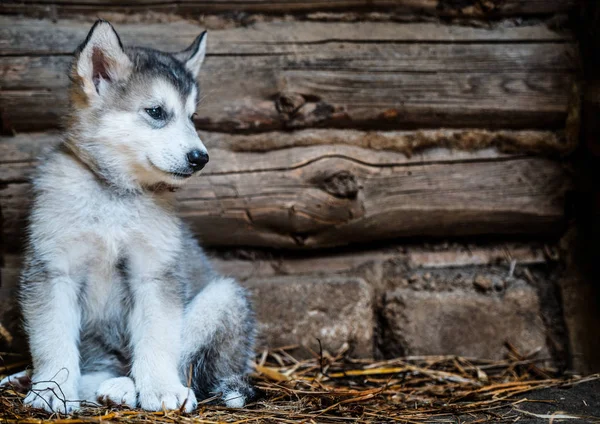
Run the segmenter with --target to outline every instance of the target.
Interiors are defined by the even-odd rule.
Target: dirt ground
[[[77,424],[106,422],[139,423],[324,423],[482,423],[487,422],[510,423],[600,423],[600,375],[582,377],[561,375],[535,358],[524,358],[513,355],[503,360],[492,361],[452,356],[409,357],[376,361],[372,360],[346,358],[343,351],[332,355],[326,352],[315,353],[311,359],[295,358],[292,351],[284,348],[264,352],[257,357],[252,379],[259,395],[253,402],[240,409],[229,409],[218,405],[219,394],[201,402],[192,414],[183,414],[178,411],[149,412],[110,405],[104,406],[91,404],[71,416],[50,414],[23,406],[22,400],[30,382],[25,377],[24,386],[0,387],[0,423],[17,423],[36,424],[50,421],[56,424]]]
[[[493,414],[489,412],[479,416],[465,415],[454,417],[454,422],[477,422],[482,419],[487,419],[492,422],[504,422],[508,423],[515,422],[530,424],[546,424],[551,422],[588,423],[600,423],[600,381],[596,380],[574,386],[570,388],[550,388],[532,392],[519,398],[524,401],[505,408],[500,409]]]

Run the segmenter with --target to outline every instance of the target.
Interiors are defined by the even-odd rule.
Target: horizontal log
[[[226,152],[233,157],[245,158],[242,153],[280,152],[272,154],[267,163],[258,155],[253,155],[250,165],[253,171],[285,166],[291,161],[290,148],[299,147],[323,147],[330,149],[340,145],[369,149],[369,157],[375,157],[379,160],[385,160],[389,152],[398,153],[409,158],[427,150],[427,157],[434,157],[434,148],[445,148],[454,150],[454,155],[463,159],[474,158],[480,153],[484,159],[489,157],[489,151],[478,152],[485,149],[494,148],[503,153],[523,154],[527,153],[554,156],[570,153],[574,147],[565,137],[563,132],[525,130],[521,131],[502,130],[494,131],[471,129],[449,129],[406,131],[367,131],[324,129],[312,129],[290,132],[271,132],[243,135],[198,131],[199,136],[210,151],[217,149]],[[42,133],[24,133],[11,137],[0,137],[0,182],[22,181],[28,178],[32,163],[55,146],[60,140],[60,132],[49,131]],[[211,162],[211,167],[218,166],[218,172],[228,172],[231,164]],[[276,165],[272,162],[274,157],[278,157]]]
[[[240,245],[294,248],[314,248],[410,236],[443,236],[491,234],[546,234],[560,231],[564,222],[564,196],[570,185],[569,178],[560,163],[547,159],[500,154],[490,149],[473,152],[433,149],[409,157],[402,153],[388,150],[377,151],[343,144],[295,147],[267,152],[235,152],[211,146],[211,163],[203,174],[189,182],[178,194],[181,215],[207,245]],[[18,249],[30,200],[29,185],[24,171],[31,169],[31,159],[17,157],[47,144],[49,135],[16,137],[0,146],[12,146],[13,154],[0,155],[7,158],[2,166],[0,201],[5,221],[5,239],[8,245]]]
[[[377,287],[377,281],[373,280],[373,276],[381,277],[377,273],[364,271],[370,268],[379,268],[388,263],[403,263],[410,271],[499,266],[503,266],[509,271],[511,262],[515,262],[517,266],[536,266],[548,264],[559,260],[558,248],[534,242],[524,243],[508,243],[483,245],[448,244],[427,246],[404,244],[363,250],[339,251],[297,252],[250,249],[208,249],[211,261],[219,272],[242,281],[253,279],[290,275],[299,276],[309,274],[342,275],[351,273],[364,278]],[[0,274],[6,293],[17,287],[22,261],[21,253],[4,254]]]
[[[445,149],[451,149],[453,160],[485,160],[506,158],[511,156],[494,153],[494,149],[499,152],[514,154],[535,153],[554,156],[571,152],[573,146],[569,144],[562,134],[549,131],[488,131],[468,129],[456,130],[445,129],[397,132],[316,129],[291,132],[275,132],[247,135],[234,135],[200,131],[199,135],[212,155],[214,150],[219,153],[220,159],[211,161],[205,173],[218,174],[236,173],[239,169],[238,163],[243,162],[246,171],[258,172],[300,166],[313,160],[316,154],[335,154],[343,146],[347,146],[353,152],[366,152],[366,159],[382,163],[418,163],[444,159],[447,155]],[[60,132],[25,133],[12,137],[0,137],[0,183],[28,182],[38,158],[43,157],[60,142]],[[312,149],[296,149],[300,147],[312,147]],[[255,154],[272,152],[268,155]]]
[[[5,0],[0,5],[0,13],[21,13],[38,15],[42,13],[64,14],[94,14],[111,12],[132,13],[149,11],[184,14],[184,15],[214,13],[263,13],[276,14],[320,12],[318,11],[346,12],[350,10],[377,11],[393,11],[397,13],[425,14],[439,16],[459,16],[484,18],[539,14],[547,14],[570,11],[576,4],[576,0],[489,0],[485,1],[423,0],[313,0],[309,1],[291,0],[270,1],[266,0],[244,0],[238,1],[212,0],[144,0],[133,2],[124,2],[113,0],[63,0],[57,7],[54,0],[21,0],[17,1]]]
[[[508,270],[512,261],[521,266],[543,265],[551,261],[551,255],[556,254],[555,249],[543,247],[535,243],[525,244],[504,243],[499,245],[483,246],[468,246],[457,244],[424,248],[420,246],[405,245],[392,247],[346,252],[335,251],[293,255],[270,252],[247,250],[239,250],[231,252],[211,252],[211,258],[218,271],[241,280],[264,278],[285,275],[302,275],[307,273],[328,275],[337,274],[348,274],[361,276],[377,287],[381,285],[373,277],[379,278],[381,274],[375,270],[380,269],[387,263],[404,263],[407,269],[414,270],[418,269],[429,270],[477,267],[499,266],[504,265]],[[15,262],[8,266],[16,267]]]
[[[411,129],[424,127],[535,128],[563,128],[577,65],[577,48],[571,36],[553,33],[544,25],[519,28],[478,29],[432,24],[363,23],[357,24],[298,22],[292,24],[273,22],[255,26],[248,30],[234,29],[211,32],[208,58],[200,80],[205,96],[196,123],[200,129],[215,131],[260,131],[318,126],[393,129]],[[56,24],[28,20],[11,22],[6,16],[0,22],[0,112],[4,131],[29,131],[56,127],[67,110],[67,71],[71,52],[88,30],[89,24],[72,21],[60,21]],[[118,27],[125,43],[151,45],[168,50],[182,49],[201,28],[190,24],[141,25],[129,24]]]
[[[307,44],[320,44],[322,49],[333,51],[326,45],[338,41],[407,44],[433,42],[445,43],[552,42],[567,42],[575,40],[571,33],[554,31],[544,24],[516,26],[502,25],[485,28],[434,23],[353,22],[355,23],[335,22],[328,23],[305,21],[274,21],[256,23],[247,27],[210,30],[209,55],[265,55],[269,53],[301,53],[308,48]],[[64,19],[56,21],[21,18],[17,19],[0,15],[0,55],[70,55],[84,39],[96,18],[81,20]],[[178,51],[190,44],[204,27],[188,21],[178,21],[163,23],[119,23],[116,28],[126,45],[150,46],[166,51]]]
[[[316,157],[311,163],[296,169],[246,174],[218,175],[196,179],[180,194],[181,214],[208,244],[260,245],[290,247],[320,247],[408,236],[440,236],[517,233],[541,233],[560,230],[564,212],[564,191],[565,175],[557,164],[543,159],[520,158],[506,161],[445,163],[451,158],[425,165],[363,164],[365,154],[340,151],[337,155]]]

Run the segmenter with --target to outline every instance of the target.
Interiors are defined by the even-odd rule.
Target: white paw
[[[146,388],[138,387],[139,395],[139,405],[142,409],[150,411],[171,410],[180,409],[185,402],[184,412],[190,412],[197,407],[197,402],[196,398],[192,390],[180,384],[176,386],[165,386],[157,384],[152,387]]]
[[[24,400],[24,404],[28,405],[34,408],[43,409],[49,412],[58,412],[68,414],[79,409],[80,405],[78,398],[77,391],[74,384],[65,383],[60,385],[54,382],[44,380],[43,377],[34,382],[30,391]]]
[[[230,408],[240,408],[244,406],[246,402],[245,396],[236,390],[231,391],[223,393],[223,400],[226,406]]]
[[[99,403],[106,405],[116,404],[128,406],[134,408],[136,405],[136,391],[134,383],[132,379],[128,377],[117,377],[115,378],[111,378],[101,383],[96,393],[96,397]]]

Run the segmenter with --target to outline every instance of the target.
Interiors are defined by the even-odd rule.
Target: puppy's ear
[[[198,75],[206,53],[206,48],[207,32],[205,31],[199,35],[189,47],[182,51],[175,54],[175,57],[184,64],[187,69],[196,79]]]
[[[75,53],[75,58],[72,70],[73,81],[79,82],[88,100],[102,95],[110,84],[128,77],[131,71],[132,63],[124,51],[119,36],[109,22],[99,19],[92,27],[85,40],[78,48]]]

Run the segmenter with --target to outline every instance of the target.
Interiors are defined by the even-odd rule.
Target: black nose
[[[209,157],[207,153],[196,149],[189,152],[187,154],[188,163],[193,170],[195,172],[199,171],[204,168],[204,166],[209,162]]]

